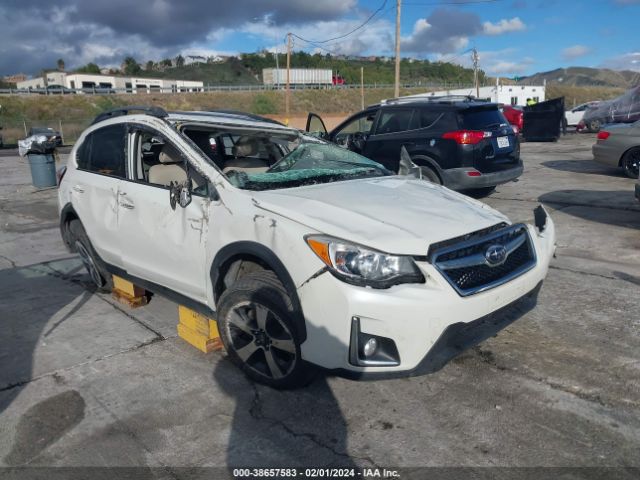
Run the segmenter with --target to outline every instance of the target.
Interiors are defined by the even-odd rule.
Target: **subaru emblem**
[[[485,257],[486,261],[489,266],[496,266],[501,265],[505,261],[507,257],[507,253],[506,249],[504,245],[495,244],[488,247],[485,253]]]

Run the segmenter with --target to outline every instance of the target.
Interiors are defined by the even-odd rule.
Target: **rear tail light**
[[[65,174],[66,174],[67,168],[66,166],[62,166],[56,171],[57,185],[59,186]]]
[[[519,128],[517,126],[513,125],[511,126],[513,131],[515,135],[518,135],[519,133]]]
[[[483,174],[479,171],[475,170],[470,170],[466,172],[467,176],[472,177],[478,177],[482,175]]]
[[[605,140],[610,136],[610,132],[604,131],[600,131],[597,135],[597,139],[600,140]]]
[[[448,132],[443,134],[442,138],[454,140],[457,144],[469,144],[474,145],[478,143],[485,138],[485,132],[481,131],[467,130],[459,130]]]

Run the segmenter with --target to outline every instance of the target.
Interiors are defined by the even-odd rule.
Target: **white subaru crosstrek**
[[[98,289],[110,289],[113,273],[216,319],[227,354],[249,377],[277,388],[305,384],[316,367],[354,378],[404,376],[435,372],[458,353],[491,336],[533,307],[555,249],[555,227],[541,206],[535,210],[535,225],[510,222],[504,215],[475,200],[423,180],[394,175],[375,162],[262,117],[230,111],[168,113],[156,107],[128,107],[101,114],[74,145],[59,190],[61,233],[68,247],[80,255]]]

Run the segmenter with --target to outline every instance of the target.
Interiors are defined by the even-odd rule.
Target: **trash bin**
[[[55,142],[51,139],[43,135],[34,135],[23,140],[18,140],[19,151],[19,155],[28,157],[31,173],[33,186],[37,188],[42,188],[55,187],[57,184],[54,153],[55,149]]]
[[[53,154],[39,154],[29,153],[27,155],[30,167],[33,186],[37,188],[55,187],[57,184],[55,161]]]

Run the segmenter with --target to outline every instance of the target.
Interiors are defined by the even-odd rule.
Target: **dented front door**
[[[191,203],[184,208],[178,205],[173,209],[170,204],[170,190],[166,187],[136,182],[126,182],[121,191],[122,202],[128,205],[121,208],[120,220],[122,231],[128,233],[122,249],[122,256],[125,268],[129,274],[155,283],[197,300],[205,302],[205,249],[208,227],[210,200],[206,197],[193,194]]]

